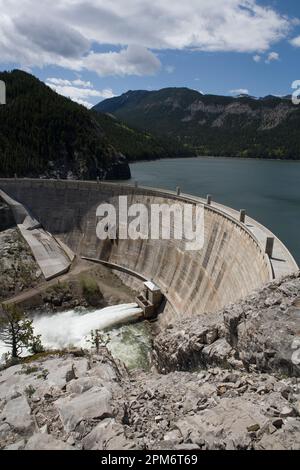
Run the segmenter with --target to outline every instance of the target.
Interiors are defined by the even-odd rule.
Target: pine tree
[[[10,355],[13,360],[18,359],[21,355],[25,348],[35,351],[37,346],[40,352],[42,348],[40,337],[34,335],[33,321],[27,318],[24,312],[15,305],[3,305],[0,314],[0,340],[2,340],[4,344],[10,348]]]

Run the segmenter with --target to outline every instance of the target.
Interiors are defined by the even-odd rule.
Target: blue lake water
[[[284,242],[300,265],[300,161],[281,161],[250,159],[218,158],[197,157],[199,158],[168,159],[131,164],[132,178],[143,185],[176,190],[176,186],[180,186],[184,192],[203,197],[211,193],[214,200],[237,209],[245,209],[249,215],[259,221],[271,230]]]

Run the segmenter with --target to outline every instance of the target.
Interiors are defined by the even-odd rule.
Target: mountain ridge
[[[164,88],[156,91],[139,90],[126,92],[121,96],[105,100],[94,107],[95,111],[112,114],[119,119],[141,131],[153,133],[154,137],[162,139],[166,138],[177,142],[181,146],[196,155],[208,155],[300,159],[300,107],[294,106],[289,97],[275,97],[271,95],[261,98],[255,99],[249,96],[236,97],[212,95],[204,95],[195,90],[184,88]]]

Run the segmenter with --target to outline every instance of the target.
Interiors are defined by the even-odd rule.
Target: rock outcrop
[[[218,313],[189,318],[178,323],[175,327],[171,325],[154,339],[155,360],[159,370],[164,373],[176,370],[189,370],[196,367],[207,367],[214,365],[273,373],[279,373],[291,376],[300,376],[300,272],[296,274],[269,284],[259,291],[255,292],[241,302],[229,306]]]
[[[99,355],[66,354],[47,356],[39,360],[8,368],[0,373],[0,446],[11,450],[17,446],[26,450],[45,449],[82,449],[85,441],[88,448],[92,439],[89,435],[97,425],[107,420],[113,421],[116,415],[116,398],[121,392],[121,379],[127,378],[127,373],[121,364],[117,364],[107,350],[103,348]],[[99,432],[95,428],[95,438],[99,439]]]
[[[0,232],[0,301],[1,301],[21,292],[26,288],[35,287],[40,281],[42,274],[27,244],[24,240],[16,227]]]

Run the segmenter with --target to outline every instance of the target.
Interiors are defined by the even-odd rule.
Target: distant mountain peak
[[[203,94],[196,90],[182,87],[171,87],[152,91],[132,91],[124,97],[123,95],[99,103],[94,109],[101,112],[109,112],[129,125],[143,131],[151,132],[155,136],[162,139],[172,139],[185,148],[197,155],[226,155],[246,157],[251,156],[265,156],[275,158],[300,158],[300,135],[298,131],[300,127],[300,107],[294,107],[288,97],[276,97],[271,95],[261,98],[257,98],[244,93],[235,97]]]
[[[239,99],[243,98],[246,98],[255,100],[258,99],[254,96],[244,93],[240,94],[234,97]]]

